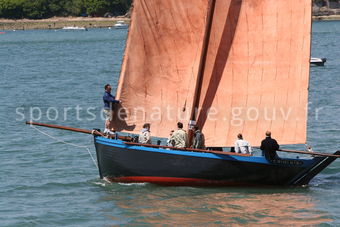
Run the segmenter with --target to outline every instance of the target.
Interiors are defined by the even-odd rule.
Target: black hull
[[[295,186],[308,184],[310,180],[332,162],[336,159],[335,158],[323,157],[317,157],[310,160],[305,160],[299,159],[295,160],[287,159],[280,163],[273,164],[268,162],[262,157],[242,157],[242,156],[210,154],[197,152],[177,151],[163,149],[126,145],[122,141],[116,140],[110,140],[100,137],[95,137],[95,141],[100,177],[108,180],[112,182],[137,183],[146,182],[164,185],[216,186],[235,186],[239,185],[246,186],[264,185],[285,186]]]

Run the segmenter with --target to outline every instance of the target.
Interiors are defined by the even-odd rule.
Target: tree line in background
[[[340,2],[340,0],[313,0],[314,5],[317,5],[323,7],[330,7],[331,3],[334,3],[339,4]]]
[[[113,16],[124,15],[129,9],[131,5],[132,0],[0,0],[0,18],[17,19],[27,18],[32,19],[38,19],[49,18],[55,16]]]
[[[132,0],[0,0],[0,18],[17,19],[27,18],[32,19],[41,19],[56,16],[117,16],[126,14],[130,8]],[[314,5],[317,5],[321,7],[329,7],[331,2],[332,3],[340,4],[340,0],[313,0]]]

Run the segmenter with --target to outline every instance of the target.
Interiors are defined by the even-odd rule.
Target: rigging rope
[[[49,137],[57,141],[58,142],[68,145],[80,148],[85,148],[89,154],[94,164],[97,168],[98,169],[99,169],[97,163],[92,154],[90,150],[87,146],[83,146],[67,142],[59,139],[39,129],[33,125],[29,125],[32,127],[40,133]]]

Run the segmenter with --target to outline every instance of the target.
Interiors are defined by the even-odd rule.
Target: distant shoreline
[[[45,29],[60,29],[66,26],[74,26],[90,28],[97,28],[110,27],[114,25],[118,20],[122,20],[126,22],[130,22],[130,19],[122,16],[122,17],[107,18],[97,17],[99,18],[81,17],[55,17],[47,19],[35,20],[26,19],[14,20],[4,19],[0,19],[0,30],[24,30]],[[340,20],[340,15],[333,15],[329,16],[313,16],[313,20],[316,21]]]
[[[335,21],[340,20],[340,15],[331,15],[327,16],[313,16],[313,21]]]
[[[95,28],[112,27],[117,21],[121,20],[127,22],[129,22],[130,19],[126,17],[102,18],[103,17],[98,18],[82,17],[53,17],[53,18],[37,20],[23,19],[18,20],[0,19],[0,30],[24,30],[47,29],[60,29],[67,26],[74,26],[90,28]]]

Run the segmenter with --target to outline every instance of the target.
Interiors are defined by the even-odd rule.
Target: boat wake
[[[118,183],[119,185],[126,186],[145,186],[149,183]],[[111,185],[112,183],[108,178],[104,177],[103,179],[105,182],[103,186]]]
[[[126,186],[145,186],[149,183],[118,183],[119,185]]]
[[[107,186],[107,182],[101,182],[103,181],[99,182],[98,181],[96,182],[91,182],[95,185],[97,185],[102,187],[106,187]]]

